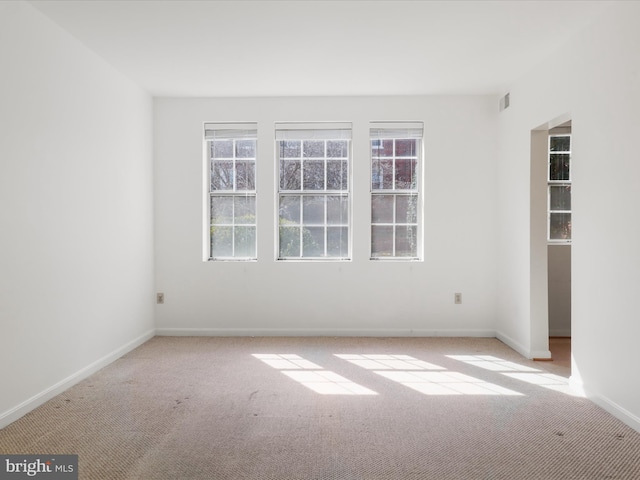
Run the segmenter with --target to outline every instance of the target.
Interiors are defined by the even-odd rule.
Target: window
[[[371,152],[371,259],[399,258],[419,260],[421,251],[420,224],[420,177],[423,124],[419,123],[411,123],[395,124],[372,124],[370,130]]]
[[[256,259],[256,163],[257,129],[256,124],[205,124],[205,138],[206,156],[209,169],[209,211],[210,215],[209,260],[249,260]]]
[[[350,254],[349,241],[350,184],[349,177],[351,144],[351,123],[302,124],[276,124],[276,152],[278,163],[278,227],[278,258],[282,260],[291,259],[349,259]]]
[[[549,157],[548,180],[548,241],[553,242],[570,242],[571,238],[571,134],[566,134],[549,136]]]

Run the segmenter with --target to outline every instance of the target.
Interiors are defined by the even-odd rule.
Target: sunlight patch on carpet
[[[572,396],[584,396],[572,389],[566,378],[534,368],[507,361],[497,357],[489,355],[447,355],[447,357],[456,360],[487,370],[499,373],[505,376]]]
[[[335,356],[366,369],[371,370],[376,374],[410,388],[426,395],[498,395],[521,396],[521,393],[454,371],[447,371],[444,367],[423,361],[407,355],[387,355],[336,354]]]
[[[377,393],[361,385],[355,383],[331,371],[325,370],[320,366],[301,357],[295,354],[253,354],[252,356],[260,360],[266,364],[280,371],[285,375],[317,393],[325,395],[377,395]]]

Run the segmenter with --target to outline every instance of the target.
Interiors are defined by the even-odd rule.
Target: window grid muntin
[[[209,260],[257,260],[257,210],[255,201],[257,201],[256,177],[257,169],[257,131],[253,131],[254,136],[250,138],[225,138],[222,134],[219,138],[207,139],[207,148],[209,164]],[[235,200],[232,201],[231,223],[215,223],[212,216],[214,201],[225,197],[234,198],[254,198],[254,206],[253,211],[254,221],[250,223],[237,223],[235,214],[236,204]],[[253,255],[243,256],[236,256],[237,227],[254,227]],[[214,164],[229,161],[233,164],[231,170],[233,178],[231,189],[214,189]],[[214,255],[214,227],[231,228],[231,255]],[[238,177],[237,168],[238,162],[251,162],[253,166],[253,189],[244,189],[238,190]],[[227,142],[232,141],[232,157],[215,157],[215,142]],[[250,157],[238,156],[237,142],[252,142],[254,155]]]
[[[350,190],[351,140],[343,138],[309,138],[305,139],[285,139],[277,140],[278,162],[278,245],[277,260],[350,260],[350,244],[349,240],[350,224]],[[305,227],[316,228],[323,228],[323,237],[324,243],[322,256],[305,256],[304,248],[304,241]],[[323,222],[319,224],[304,224],[304,198],[312,196],[324,197],[323,208]],[[306,162],[323,161],[323,189],[305,188],[305,172]],[[338,224],[328,224],[328,199],[332,197],[346,198],[347,202],[346,221]],[[300,197],[299,212],[300,210],[299,224],[283,225],[281,211],[283,198],[295,198]],[[346,248],[345,255],[329,256],[329,232],[331,228],[347,229],[346,236]],[[298,255],[282,255],[282,229],[298,229],[299,246]],[[282,166],[288,163],[300,162],[299,183],[299,188],[293,189],[287,189],[283,188],[284,183],[283,172],[288,170]],[[337,189],[328,189],[328,165],[330,161],[340,162],[340,179],[345,188]],[[322,156],[305,156],[305,142],[324,142]],[[344,150],[345,156],[329,156],[329,142],[346,143]],[[296,143],[300,146],[298,156],[284,156],[286,141],[290,145]],[[341,167],[344,161],[346,168]],[[342,251],[342,243],[338,247]]]
[[[329,207],[328,202],[330,198],[339,197],[348,199],[348,195],[344,194],[334,195],[319,195],[312,192],[304,193],[281,193],[280,198],[286,197],[289,198],[299,198],[299,223],[295,223],[290,225],[278,225],[283,229],[298,230],[299,244],[299,256],[290,255],[280,258],[287,259],[293,259],[297,258],[304,259],[317,259],[334,258],[338,259],[347,258],[344,256],[329,256],[328,252],[329,250],[329,231],[334,230],[349,228],[347,212],[347,222],[334,223],[330,223],[328,216]],[[323,228],[323,254],[320,256],[311,256],[305,255],[304,248],[304,241],[305,227],[314,229]],[[323,199],[322,206],[323,211],[322,218],[323,222],[305,222],[304,199],[310,197],[319,197]]]
[[[547,192],[547,239],[549,243],[571,243],[572,237],[571,217],[572,209],[552,209],[551,202],[551,192],[553,187],[569,187],[571,190],[572,180],[571,133],[563,133],[561,134],[549,134],[548,141]],[[557,180],[552,178],[552,165],[551,161],[552,155],[568,155],[568,179]],[[568,223],[565,227],[569,235],[564,238],[552,238],[552,217],[556,215],[569,215]],[[554,138],[568,138],[569,142],[569,149],[552,150],[552,144]]]
[[[370,247],[372,260],[419,260],[420,243],[419,212],[419,205],[421,157],[422,139],[406,137],[400,135],[390,138],[370,137],[371,171],[370,181],[372,213],[371,224],[371,232],[372,238]],[[415,244],[415,255],[398,256],[396,237],[398,227],[415,227],[416,231]],[[393,223],[385,222],[373,222],[373,215],[374,197],[385,195],[393,196]],[[391,241],[392,247],[391,255],[374,254],[373,233],[374,227],[381,226],[392,227]],[[397,222],[397,200],[398,196],[411,196],[416,198],[416,222]],[[397,159],[404,160],[415,160],[415,166],[411,188],[397,188],[396,163]],[[392,177],[391,188],[375,188],[374,177],[374,163],[384,160],[392,160]],[[414,142],[414,155],[403,156],[397,155],[396,144],[397,140]],[[392,155],[381,155],[380,151],[384,150],[383,143],[386,139],[392,141]],[[384,176],[377,182],[384,184]]]
[[[307,140],[278,140],[279,145],[278,149],[279,155],[278,159],[279,177],[279,193],[294,192],[323,192],[348,193],[349,187],[350,147],[350,140],[344,139],[309,139]],[[328,189],[328,174],[329,170],[328,163],[332,161],[346,163],[346,168],[345,172],[346,180],[346,184],[345,188],[337,189]],[[323,161],[323,189],[305,188],[305,173],[311,162]],[[301,188],[291,189],[283,188],[282,164],[300,162],[299,183]],[[305,142],[324,142],[324,156],[305,156],[304,145]],[[338,156],[336,157],[328,156],[328,142],[342,142],[346,143],[346,156]],[[283,156],[284,142],[293,143],[298,143],[300,146],[300,156]]]
[[[392,138],[370,138],[371,158],[371,182],[370,187],[372,192],[393,191],[418,191],[418,185],[420,162],[420,151],[421,143],[420,139],[414,138],[406,138],[400,136]],[[411,160],[415,161],[415,168],[413,176],[415,180],[411,188],[397,188],[397,164],[399,160]],[[391,161],[392,188],[375,188],[373,171],[375,162],[379,163],[383,161]],[[397,141],[409,141],[414,142],[414,155],[397,155]],[[381,155],[380,152],[384,150],[383,141],[392,141],[392,155]],[[380,182],[384,184],[384,177]]]

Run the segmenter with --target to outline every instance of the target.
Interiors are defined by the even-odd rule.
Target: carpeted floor
[[[340,479],[457,479],[640,479],[640,435],[589,401],[569,394],[564,369],[526,360],[494,338],[268,338],[156,337],[117,361],[0,431],[0,453],[39,454],[78,454],[81,480],[170,479]]]

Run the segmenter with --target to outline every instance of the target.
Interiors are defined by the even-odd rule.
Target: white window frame
[[[369,163],[370,171],[369,178],[371,211],[370,226],[371,230],[370,259],[377,261],[422,261],[423,257],[422,185],[423,181],[422,175],[424,152],[424,122],[370,122],[370,128],[369,155],[370,159]],[[382,150],[381,140],[393,140],[393,152],[391,156],[382,157],[383,160],[389,160],[393,162],[391,188],[374,188],[374,160],[382,160],[379,155],[374,158],[374,153]],[[398,255],[396,248],[396,227],[416,227],[416,252],[415,256]],[[397,159],[409,159],[416,159],[415,184],[412,188],[397,188],[395,163]],[[374,227],[392,227],[392,255],[375,255],[373,248]],[[393,217],[392,222],[373,222],[374,198],[387,195],[385,196],[393,196]],[[416,200],[416,222],[398,222],[396,207],[398,198],[404,196],[414,196]],[[397,157],[395,153],[395,140],[417,140],[416,156],[404,157]]]
[[[572,214],[572,209],[564,210],[551,209],[551,191],[553,187],[567,187],[571,188],[572,182],[572,159],[571,155],[572,143],[571,133],[550,133],[548,137],[548,146],[547,185],[547,240],[549,244],[571,244],[572,240],[572,231],[570,232],[571,236],[568,238],[551,238],[551,220],[552,214]],[[569,180],[551,180],[551,154],[569,154]],[[568,137],[570,142],[569,146],[569,150],[555,151],[551,151],[551,143],[552,139],[558,137]]]
[[[206,234],[205,257],[206,261],[257,261],[258,234],[257,227],[257,171],[258,167],[257,156],[257,123],[243,123],[230,122],[226,123],[204,123],[204,149],[207,197],[205,217]],[[213,227],[212,210],[216,199],[231,198],[233,203],[230,223],[216,223],[215,226],[231,229],[231,255],[214,255],[213,248]],[[233,162],[232,172],[233,178],[231,188],[213,189],[214,167],[214,141],[233,141],[232,157],[223,157],[222,161]],[[253,228],[255,232],[254,239],[254,255],[236,255],[236,233],[237,227]],[[235,209],[236,199],[252,199],[254,203],[253,222],[243,223],[236,223]],[[238,189],[237,162],[253,162],[253,189]],[[254,157],[238,157],[236,146],[238,141],[254,140]]]
[[[350,261],[352,248],[351,239],[351,179],[352,157],[352,124],[348,122],[300,122],[296,123],[275,123],[275,156],[277,188],[275,257],[277,261]],[[324,162],[324,189],[305,189],[305,161]],[[322,228],[324,237],[323,254],[311,256],[304,253],[304,239],[306,228]],[[329,170],[326,165],[331,161],[346,162],[346,187],[342,189],[327,189]],[[281,233],[284,228],[298,228],[299,224],[299,255],[281,255]],[[292,189],[283,188],[281,162],[295,162],[300,161],[300,188]],[[306,224],[304,218],[304,201],[314,197],[323,198],[323,223]],[[294,199],[299,198],[300,223],[286,227],[282,226],[281,210],[285,198]],[[342,255],[329,255],[329,233],[331,228],[346,230],[346,253]],[[328,208],[328,199],[333,198],[346,199],[346,221],[338,223],[329,223]],[[281,157],[281,145],[282,141],[293,142],[300,142],[300,157]],[[328,143],[334,141],[347,141],[346,156],[334,157],[327,156]],[[305,157],[304,144],[308,141],[324,142],[323,156]]]

